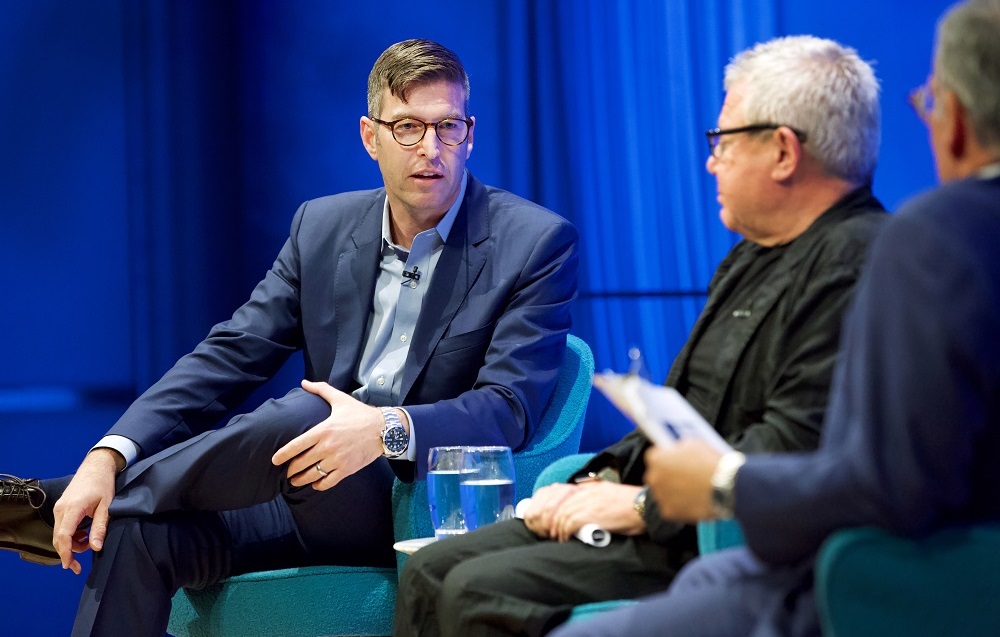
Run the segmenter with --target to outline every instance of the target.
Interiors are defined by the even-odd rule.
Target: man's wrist
[[[746,461],[745,455],[735,450],[731,450],[723,455],[717,463],[711,479],[713,516],[718,519],[729,519],[734,516],[735,508],[735,481],[737,473]]]
[[[649,490],[649,486],[643,486],[641,490],[638,492],[633,501],[633,508],[640,518],[644,520],[647,507],[647,503]]]
[[[113,448],[107,447],[95,447],[88,452],[87,456],[98,462],[106,463],[116,474],[122,471],[126,466],[126,460],[122,454]]]

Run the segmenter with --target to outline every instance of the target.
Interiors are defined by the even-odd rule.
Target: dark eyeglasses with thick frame
[[[413,146],[421,142],[426,133],[428,127],[433,127],[438,138],[443,144],[450,146],[457,146],[466,141],[473,125],[473,119],[446,118],[436,122],[426,122],[413,118],[407,118],[391,121],[385,121],[371,116],[370,120],[389,127],[395,141],[405,147]]]
[[[715,128],[705,131],[711,157],[719,158],[717,150],[720,146],[720,139],[722,136],[741,133],[758,132],[768,130],[775,130],[782,127],[788,128],[794,133],[801,143],[805,143],[807,139],[807,134],[793,127],[781,124],[769,123],[758,123],[744,126],[726,129]]]

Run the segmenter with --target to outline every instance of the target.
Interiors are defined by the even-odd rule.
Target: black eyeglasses
[[[390,128],[393,138],[402,146],[412,146],[417,144],[423,139],[428,127],[433,127],[438,138],[443,143],[450,146],[456,146],[461,144],[467,139],[473,123],[472,119],[446,118],[436,122],[425,122],[412,118],[406,118],[393,121],[386,121],[372,117],[373,121]]]
[[[706,136],[711,156],[717,159],[720,157],[720,138],[725,135],[773,130],[783,127],[789,128],[803,144],[807,138],[805,133],[787,125],[770,123],[758,123],[735,128],[725,129],[716,128],[706,131]]]

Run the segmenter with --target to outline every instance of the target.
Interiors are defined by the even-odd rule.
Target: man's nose
[[[440,153],[440,141],[437,136],[436,126],[432,125],[428,125],[424,135],[418,145],[419,149],[430,159],[436,158]]]
[[[715,170],[717,159],[714,154],[710,153],[706,161],[705,167],[708,173],[715,175]]]

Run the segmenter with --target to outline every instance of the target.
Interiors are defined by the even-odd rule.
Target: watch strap
[[[648,497],[649,487],[645,485],[638,493],[633,501],[633,508],[639,516],[640,518],[645,519],[646,507]]]
[[[732,450],[723,455],[718,462],[711,478],[713,514],[718,519],[728,519],[734,517],[735,501],[734,491],[736,474],[746,461],[745,454]]]
[[[398,458],[407,452],[408,442],[399,450],[390,449],[386,443],[387,437],[390,431],[397,429],[405,431],[398,413],[395,408],[387,407],[379,407],[385,423],[381,435],[383,450],[383,455],[389,458]]]

